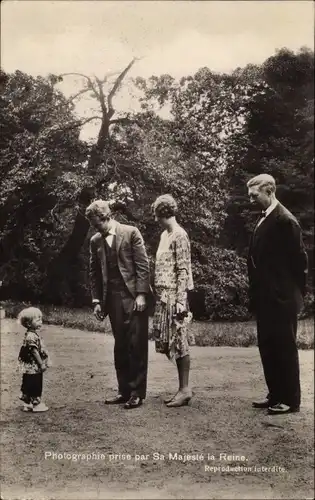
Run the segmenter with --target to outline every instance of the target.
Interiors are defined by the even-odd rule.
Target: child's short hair
[[[17,320],[24,328],[28,328],[33,325],[32,324],[33,319],[38,316],[42,316],[42,314],[41,310],[35,307],[30,307],[23,309],[19,314]]]

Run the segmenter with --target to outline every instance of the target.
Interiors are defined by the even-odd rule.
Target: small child
[[[23,342],[18,359],[23,373],[20,399],[24,402],[23,411],[43,412],[49,409],[41,400],[43,384],[43,373],[48,367],[48,353],[38,333],[42,325],[42,313],[38,308],[32,307],[21,310],[18,316],[18,321],[26,330]]]

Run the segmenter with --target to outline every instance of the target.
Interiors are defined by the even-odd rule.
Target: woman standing
[[[189,238],[186,232],[176,221],[177,203],[171,195],[163,195],[158,197],[152,206],[155,218],[166,229],[162,232],[156,256],[154,285],[156,296],[156,307],[153,322],[153,329],[156,347],[156,351],[167,355],[169,359],[176,362],[178,372],[179,386],[178,392],[170,399],[165,402],[168,407],[177,407],[187,405],[191,398],[192,394],[189,384],[190,361],[189,346],[194,344],[194,339],[187,329],[187,325],[192,317],[188,306],[187,291],[193,289],[193,282],[191,268],[191,255]]]

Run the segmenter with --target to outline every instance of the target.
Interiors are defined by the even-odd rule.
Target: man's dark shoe
[[[126,402],[129,399],[124,397],[120,394],[117,394],[117,395],[111,398],[105,399],[105,404],[122,404]]]
[[[261,409],[265,408],[269,408],[271,405],[271,403],[269,399],[265,399],[265,400],[258,401],[254,401],[252,404],[252,407],[255,408]]]
[[[138,407],[142,405],[143,401],[140,397],[133,395],[132,395],[129,400],[125,403],[124,408],[127,409],[133,409]]]
[[[283,403],[278,403],[278,404],[271,406],[268,409],[268,414],[273,415],[285,414],[290,413],[298,412],[300,411],[300,407],[299,406],[295,406],[291,407]]]

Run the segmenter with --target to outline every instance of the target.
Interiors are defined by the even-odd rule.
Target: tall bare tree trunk
[[[60,284],[67,276],[72,263],[77,261],[78,256],[86,238],[89,228],[89,223],[84,214],[86,208],[95,197],[95,184],[83,189],[79,196],[77,213],[71,234],[58,255],[50,264],[47,271],[47,293],[53,303],[57,300],[60,293]],[[101,123],[96,143],[92,149],[87,168],[88,173],[93,176],[97,169],[104,161],[110,138],[109,131],[111,123],[118,123],[121,119],[111,120],[115,113],[113,105],[113,98],[120,86],[125,76],[135,62],[135,58],[129,64],[118,76],[106,99],[103,89],[103,85],[107,80],[107,76],[102,80],[95,78],[95,82],[85,75],[79,75],[85,78],[87,82],[86,87],[79,92],[75,97],[89,91],[93,92],[100,105],[101,115],[96,117],[101,120]],[[107,182],[108,171],[101,182]],[[121,122],[125,121],[122,117]]]

